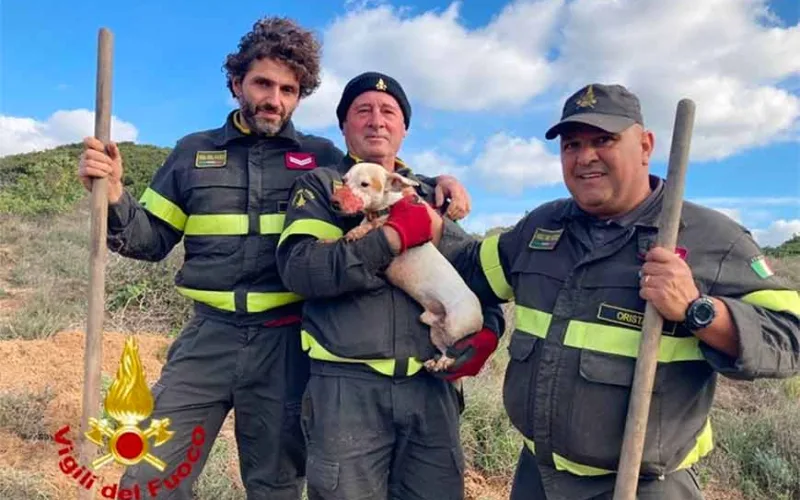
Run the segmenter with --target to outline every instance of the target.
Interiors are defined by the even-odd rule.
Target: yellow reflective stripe
[[[552,315],[538,310],[522,306],[518,304],[515,307],[516,329],[541,338],[545,338],[552,319]]]
[[[280,234],[282,233],[285,220],[285,214],[264,214],[259,217],[259,230],[260,234]]]
[[[187,217],[180,207],[174,203],[150,188],[147,188],[140,199],[140,203],[147,210],[154,215],[172,226],[179,231],[183,231]]]
[[[682,462],[677,466],[675,470],[679,470],[689,468],[709,453],[713,448],[713,435],[710,421],[707,420],[706,424],[701,432],[698,436],[694,447],[689,452]],[[597,476],[615,473],[616,471],[603,469],[574,462],[553,452],[552,457],[554,465],[557,470],[566,471],[579,476]],[[535,443],[523,435],[523,440],[531,452],[535,455]]]
[[[690,451],[684,459],[675,470],[685,469],[690,467],[699,461],[703,457],[712,451],[713,447],[713,434],[710,420],[707,420],[703,429],[697,438],[695,446]]]
[[[248,292],[246,298],[247,313],[261,312],[304,300],[300,296],[291,292]]]
[[[363,359],[347,358],[341,357],[330,352],[323,346],[306,330],[301,330],[301,345],[303,350],[308,352],[310,358],[323,361],[347,363],[357,363],[366,364],[383,375],[390,376],[394,374],[396,364],[396,360],[392,359]],[[406,373],[407,377],[416,374],[423,367],[423,363],[415,358],[409,358]]]
[[[570,473],[581,476],[600,476],[614,473],[614,471],[584,465],[571,461],[560,455],[553,453],[552,457],[554,465],[557,470],[570,472]],[[535,455],[535,444],[529,439],[523,436],[524,442],[531,452]]]
[[[499,255],[499,235],[494,235],[487,238],[481,242],[479,256],[482,269],[492,290],[499,299],[506,300],[513,298],[513,291],[506,278],[501,263]]]
[[[248,232],[248,216],[245,214],[205,214],[199,215],[193,214],[188,217],[184,232],[187,236],[210,235],[246,235]]]
[[[741,299],[744,302],[777,312],[790,312],[796,316],[800,317],[800,295],[797,291],[791,290],[761,290],[744,295]]]
[[[331,240],[341,238],[344,232],[338,227],[330,223],[316,219],[298,219],[290,224],[282,233],[279,241],[279,245],[288,237],[292,235],[310,235],[320,239]]]
[[[641,335],[640,331],[625,328],[572,320],[569,324],[564,341],[564,346],[636,358],[638,354]],[[695,337],[674,337],[662,335],[659,345],[658,362],[672,362],[698,360],[704,359],[699,347],[699,340]]]
[[[234,292],[198,290],[182,287],[176,287],[179,293],[187,297],[219,309],[234,312],[235,308]]]
[[[289,292],[248,292],[246,298],[246,305],[248,313],[262,312],[285,305],[301,301],[303,299],[299,295]],[[176,287],[179,293],[189,298],[219,309],[232,312],[236,310],[235,303],[234,292],[226,291],[214,291],[193,289],[184,287]]]
[[[201,235],[247,235],[249,230],[249,218],[247,214],[194,214],[187,218],[184,231],[186,235],[194,236]],[[282,232],[286,214],[261,214],[259,218],[259,234],[278,234]]]

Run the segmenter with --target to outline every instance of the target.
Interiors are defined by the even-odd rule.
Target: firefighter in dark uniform
[[[300,99],[311,94],[319,85],[319,45],[312,35],[288,19],[264,18],[241,40],[238,52],[229,55],[225,65],[229,89],[240,104],[220,128],[191,134],[181,139],[138,202],[122,189],[122,159],[114,143],[106,151],[98,140],[88,137],[79,168],[80,178],[89,189],[92,177],[109,177],[108,248],[133,259],[156,261],[163,259],[180,240],[184,239],[185,261],[175,280],[178,292],[194,301],[195,314],[171,346],[160,378],[152,390],[155,403],[154,418],[169,417],[174,437],[156,449],[168,466],[161,474],[147,463],[129,467],[121,482],[123,489],[137,483],[143,489],[154,479],[156,498],[191,498],[192,483],[199,476],[218,431],[231,407],[236,409],[235,430],[242,478],[249,498],[300,499],[305,466],[305,445],[299,418],[302,394],[308,378],[308,361],[299,344],[301,297],[282,286],[274,254],[283,225],[291,188],[296,178],[319,165],[338,165],[343,155],[329,140],[297,132],[290,119]],[[205,444],[200,458],[177,488],[171,478],[192,443],[192,430],[199,425],[205,430]],[[463,188],[451,185],[443,191],[459,200],[457,204],[464,210]]]
[[[369,232],[364,238],[350,243],[339,237],[360,223],[362,217],[345,216],[332,208],[332,190],[341,180],[341,173],[331,169],[319,169],[298,180],[278,250],[279,271],[288,289],[305,297],[302,342],[311,359],[311,374],[303,411],[308,443],[307,477],[310,499],[463,499],[464,458],[459,440],[459,396],[451,381],[470,373],[477,357],[485,359],[496,346],[504,325],[499,307],[484,309],[485,328],[453,347],[459,369],[444,379],[428,373],[421,364],[437,352],[430,340],[429,328],[418,320],[423,308],[402,290],[388,283],[383,272],[396,254],[390,250],[390,242],[409,247],[431,240],[431,217],[416,225],[408,225],[408,213],[422,212],[414,218],[425,217],[428,208],[407,198],[392,207],[386,227]],[[339,172],[362,160],[375,162],[410,179],[417,178],[396,155],[409,124],[411,109],[400,83],[381,73],[365,73],[348,82],[336,112],[349,150]],[[443,253],[470,237],[449,220],[450,233],[437,244]],[[433,199],[432,189],[422,184],[417,193],[429,201]]]
[[[648,163],[654,144],[654,134],[644,129],[638,99],[622,86],[594,84],[581,89],[566,101],[561,121],[546,133],[548,140],[560,135],[563,175],[572,198],[549,202],[531,211],[511,231],[471,244],[452,254],[454,264],[486,304],[515,300],[516,326],[509,347],[510,359],[504,385],[504,403],[510,419],[525,439],[514,480],[511,499],[579,500],[612,498],[645,304],[649,300],[665,319],[638,488],[638,498],[671,500],[703,498],[692,467],[713,448],[709,416],[717,373],[736,379],[790,376],[800,371],[800,301],[797,291],[785,288],[775,277],[749,231],[717,212],[686,201],[683,205],[676,253],[654,247],[665,182],[649,173]]]

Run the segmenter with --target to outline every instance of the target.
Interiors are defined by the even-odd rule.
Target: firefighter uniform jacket
[[[452,254],[454,264],[486,304],[515,299],[515,329],[509,345],[510,360],[504,385],[504,404],[510,419],[540,463],[581,476],[605,475],[617,469],[645,305],[639,294],[639,273],[645,254],[655,240],[663,193],[656,189],[648,209],[601,244],[592,239],[590,226],[599,222],[581,211],[572,200],[558,200],[542,205],[525,216],[511,231],[466,246]],[[687,202],[683,204],[678,240],[701,293],[720,298],[727,305],[740,336],[740,356],[736,360],[702,343],[680,324],[664,323],[641,471],[643,476],[660,476],[690,466],[713,449],[709,418],[717,372],[733,378],[784,377],[800,371],[800,301],[797,291],[784,287],[772,274],[749,232],[718,212]]]
[[[223,315],[278,316],[293,308],[298,310],[300,297],[286,290],[279,277],[275,261],[275,250],[283,225],[291,187],[297,177],[318,166],[336,166],[343,155],[329,140],[297,132],[290,121],[274,138],[249,133],[238,111],[233,111],[221,128],[195,133],[182,138],[157,173],[138,203],[126,192],[119,203],[109,207],[109,248],[125,256],[143,260],[158,261],[165,257],[180,240],[184,238],[185,260],[175,280],[179,292],[204,306],[204,310]]]
[[[299,179],[287,213],[286,226],[279,243],[278,262],[281,275],[288,289],[305,297],[302,342],[312,359],[346,363],[356,361],[386,375],[408,376],[420,371],[422,361],[432,358],[436,351],[429,338],[429,327],[418,320],[424,309],[405,292],[389,283],[383,273],[394,257],[382,230],[371,231],[362,239],[352,242],[337,239],[361,222],[363,216],[346,216],[334,211],[330,201],[334,186],[341,183],[341,174],[331,169],[319,169]],[[451,222],[448,238],[443,238],[438,249],[444,253],[470,238],[461,228]],[[484,309],[484,326],[502,335],[504,321],[498,305]],[[417,179],[405,165],[398,161],[397,172],[411,179]],[[356,161],[350,156],[346,156],[339,170],[345,173]],[[418,189],[421,196],[430,200],[434,190],[423,184]],[[323,245],[316,240],[338,240]]]

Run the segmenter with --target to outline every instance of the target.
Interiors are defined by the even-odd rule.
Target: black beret
[[[368,91],[382,91],[387,93],[394,97],[403,112],[405,127],[407,130],[410,124],[411,110],[409,102],[401,85],[393,78],[387,75],[376,72],[366,72],[355,77],[347,83],[344,89],[339,103],[337,107],[336,112],[341,130],[349,108],[353,101],[361,94]]]

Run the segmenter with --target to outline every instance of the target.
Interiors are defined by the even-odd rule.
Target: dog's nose
[[[331,202],[332,208],[335,210],[341,210],[341,204],[339,200],[333,199]]]

